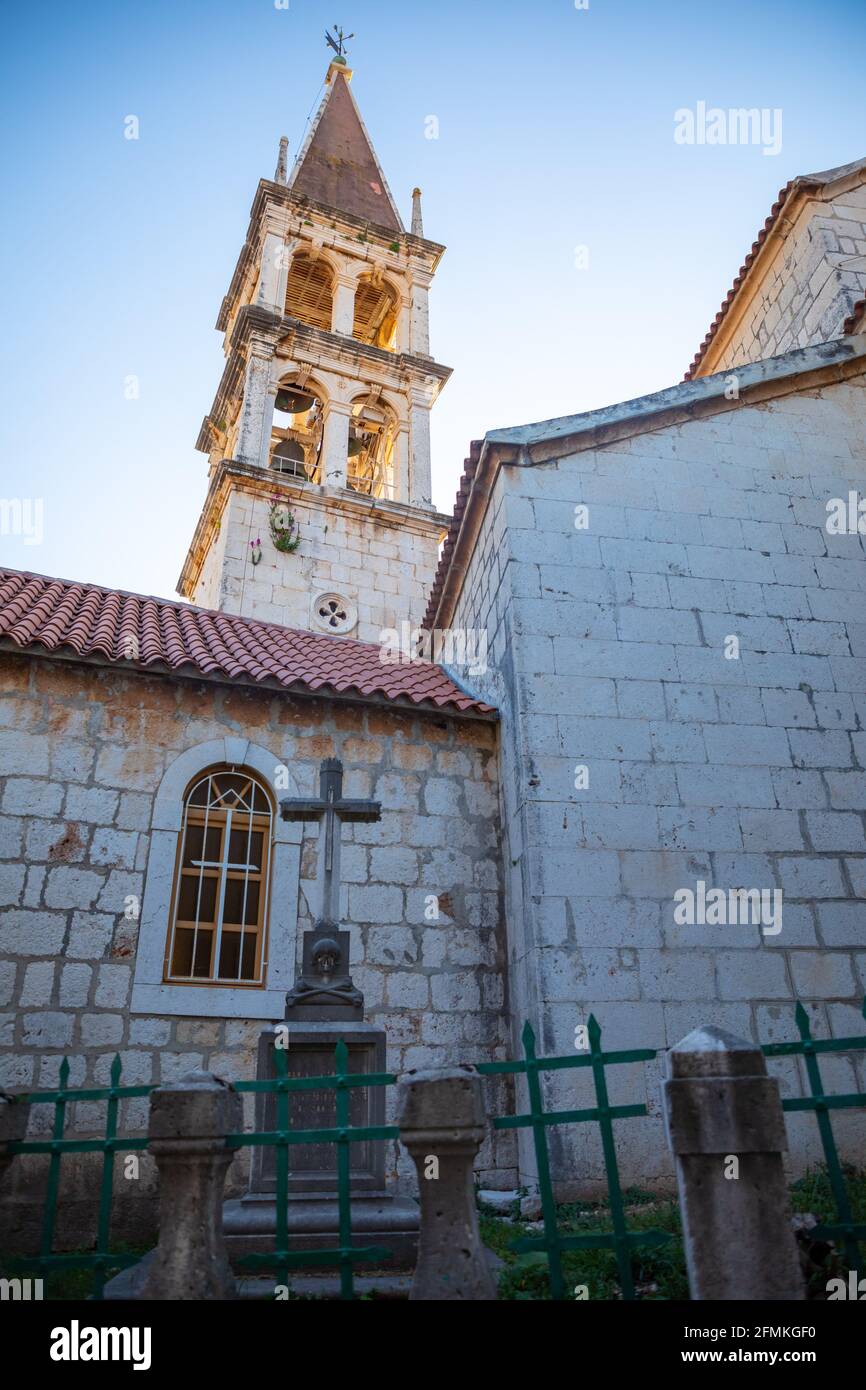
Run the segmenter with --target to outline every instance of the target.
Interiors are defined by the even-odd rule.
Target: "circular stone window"
[[[354,604],[338,593],[324,593],[314,599],[312,607],[312,616],[315,624],[324,631],[336,634],[344,634],[350,632],[357,625],[357,612]]]

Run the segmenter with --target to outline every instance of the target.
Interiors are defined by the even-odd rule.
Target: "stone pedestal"
[[[357,1246],[376,1245],[392,1250],[394,1268],[412,1266],[416,1257],[419,1211],[413,1199],[390,1196],[385,1189],[385,1151],[383,1141],[369,1141],[351,1145],[352,1240]],[[286,1057],[289,1076],[333,1075],[335,1046],[341,1038],[348,1047],[350,1073],[382,1073],[385,1069],[385,1032],[368,1022],[330,1020],[315,1022],[289,1022],[266,1028],[260,1036],[257,1076],[262,1079],[274,1076],[274,1041],[277,1030],[289,1039]],[[287,1219],[290,1250],[332,1249],[338,1242],[337,1145],[323,1143],[289,1146],[288,1206]],[[270,1146],[254,1147],[250,1186],[246,1195],[224,1205],[224,1227],[230,1260],[247,1253],[261,1253],[273,1248],[276,1230],[276,1149]],[[335,1090],[327,1089],[289,1093],[290,1127],[300,1129],[330,1128],[336,1125]],[[352,1126],[385,1124],[385,1088],[353,1088],[350,1098],[350,1122]],[[276,1096],[270,1092],[257,1095],[256,1129],[266,1131],[276,1128]]]

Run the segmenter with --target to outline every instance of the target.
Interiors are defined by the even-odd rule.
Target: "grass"
[[[48,1301],[81,1301],[89,1298],[93,1287],[94,1273],[88,1269],[55,1269],[44,1275],[44,1298]],[[117,1242],[112,1254],[142,1257],[154,1244],[141,1245]],[[38,1271],[23,1271],[14,1275],[4,1265],[0,1256],[0,1277],[39,1278]],[[92,1254],[92,1250],[79,1249],[62,1253],[84,1256]],[[111,1267],[106,1276],[106,1282],[120,1271],[120,1266]]]
[[[689,1298],[678,1203],[674,1200],[659,1200],[640,1190],[630,1189],[623,1192],[629,1231],[657,1229],[671,1233],[671,1240],[664,1245],[632,1248],[632,1269],[637,1295],[643,1301],[683,1301]],[[499,1297],[503,1300],[549,1300],[551,1296],[546,1253],[517,1254],[510,1245],[522,1236],[540,1234],[519,1218],[508,1222],[481,1207],[479,1217],[483,1242],[505,1263],[499,1278]],[[614,1253],[606,1248],[564,1252],[561,1258],[566,1289],[586,1284],[590,1300],[617,1300],[622,1296]],[[837,1217],[825,1166],[809,1171],[789,1189],[794,1213],[813,1213],[819,1223],[832,1223]],[[612,1228],[610,1209],[604,1202],[579,1202],[557,1205],[557,1226],[560,1234],[608,1233]],[[828,1278],[847,1273],[847,1264],[834,1248],[808,1278],[812,1297],[822,1295]],[[855,1220],[866,1221],[866,1170],[845,1169],[846,1184]]]
[[[663,1246],[633,1247],[632,1271],[638,1297],[644,1301],[683,1301],[689,1298],[677,1201],[661,1199],[639,1189],[626,1189],[623,1194],[629,1231],[658,1230],[669,1232],[672,1239]],[[517,1254],[510,1246],[520,1237],[539,1233],[516,1214],[509,1222],[479,1204],[479,1220],[482,1242],[504,1262],[499,1281],[499,1297],[503,1300],[543,1301],[551,1299],[546,1253]],[[606,1248],[563,1252],[562,1261],[566,1290],[585,1284],[590,1300],[616,1300],[622,1297],[614,1254]],[[812,1213],[820,1224],[832,1224],[837,1218],[826,1168],[822,1165],[810,1170],[789,1188],[794,1213]],[[605,1202],[587,1201],[557,1205],[557,1227],[561,1234],[608,1233],[612,1228],[609,1208]],[[45,1278],[45,1297],[49,1300],[84,1300],[90,1296],[93,1276],[90,1270],[57,1270]],[[848,1267],[840,1253],[832,1248],[823,1256],[817,1251],[819,1262],[808,1277],[811,1297],[821,1297],[829,1278],[846,1274]],[[847,1191],[855,1221],[866,1222],[866,1169],[844,1168]],[[118,1244],[114,1253],[141,1256],[152,1246]],[[360,1301],[376,1301],[376,1292],[363,1295]],[[9,1274],[0,1261],[0,1276]],[[289,1295],[303,1300],[311,1295]]]

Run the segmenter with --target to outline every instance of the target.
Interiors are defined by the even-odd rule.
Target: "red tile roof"
[[[231,682],[277,684],[285,689],[345,693],[477,715],[494,714],[494,708],[469,696],[437,664],[421,661],[404,664],[382,664],[380,646],[343,637],[313,634],[247,618],[97,586],[0,568],[0,638],[36,654],[41,649],[148,668],[226,678]]]

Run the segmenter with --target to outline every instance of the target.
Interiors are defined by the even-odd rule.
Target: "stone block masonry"
[[[862,164],[838,171],[832,186],[795,194],[723,319],[700,365],[700,375],[727,371],[804,346],[841,337],[846,319],[866,293],[866,186]]]
[[[302,484],[291,485],[277,475],[223,463],[218,480],[214,483],[182,577],[181,592],[197,605],[305,630],[330,631],[318,616],[316,599],[333,593],[346,601],[349,625],[337,630],[360,640],[379,643],[383,631],[405,622],[420,624],[446,519],[431,511]],[[269,499],[273,493],[284,497],[296,520],[301,543],[295,553],[285,554],[275,549],[269,534]],[[262,560],[255,566],[251,561],[250,540],[262,541]]]
[[[866,599],[866,536],[827,534],[827,500],[866,490],[866,380],[853,376],[800,392],[795,386],[760,403],[742,402],[684,422],[661,423],[607,444],[594,441],[548,463],[501,463],[452,618],[454,626],[486,628],[492,667],[472,688],[500,706],[511,1017],[532,1019],[544,1053],[571,1052],[577,1027],[595,1013],[608,1048],[673,1046],[693,1027],[714,1026],[764,1042],[796,1037],[794,1000],[803,999],[819,1038],[864,1032],[860,1008],[866,986],[866,668],[860,647]],[[618,1097],[647,1103],[648,1116],[618,1125],[619,1153],[629,1180],[662,1186],[671,1179],[655,1070],[618,1067]],[[758,922],[677,921],[675,895],[702,883],[724,889],[781,892],[781,931],[766,934]],[[554,1131],[559,1177],[603,1180],[601,1156],[590,1126]],[[790,1127],[795,1170],[821,1158],[813,1119]],[[551,1103],[591,1104],[585,1073],[548,1081]],[[836,1131],[849,1158],[866,1159],[862,1120],[840,1112]],[[785,1095],[801,1095],[800,1068],[773,1063]],[[866,1088],[863,1056],[843,1064],[843,1088]],[[522,1181],[533,1171],[528,1144],[521,1157]]]
[[[343,827],[342,913],[352,935],[352,971],[366,998],[367,1017],[386,1029],[389,1069],[395,1071],[505,1057],[508,1040],[504,1009],[505,942],[499,863],[497,732],[495,724],[370,704],[294,698],[270,691],[150,676],[7,653],[0,656],[0,1088],[42,1089],[56,1085],[61,1058],[70,1056],[72,1084],[107,1085],[111,1057],[119,1051],[128,1084],[166,1083],[199,1066],[231,1080],[254,1076],[259,1018],[135,1014],[130,1005],[140,926],[135,913],[147,890],[155,791],[175,757],[215,739],[248,740],[273,753],[274,766],[287,765],[300,795],[317,792],[320,760],[334,755],[344,762],[346,795],[381,800],[381,821]],[[317,911],[317,825],[305,825],[292,901],[270,903],[271,940],[297,919],[297,941]],[[92,1178],[88,1156],[69,1161],[66,1239],[81,1236],[92,1214],[85,1199]],[[485,1144],[478,1163],[484,1185],[514,1186],[515,1174],[510,1139]],[[40,1181],[36,1164],[17,1162],[12,1175],[16,1208],[31,1232]],[[117,1183],[123,1230],[141,1231],[150,1179],[130,1195],[130,1184]],[[70,1109],[70,1134],[99,1131],[101,1107],[81,1105]],[[129,1101],[123,1107],[120,1132],[140,1132],[146,1124],[146,1101]],[[411,1166],[394,1152],[388,1156],[393,1180],[408,1184]],[[244,1174],[236,1162],[229,1189],[238,1190]],[[45,1124],[49,1107],[34,1107],[34,1124]]]

